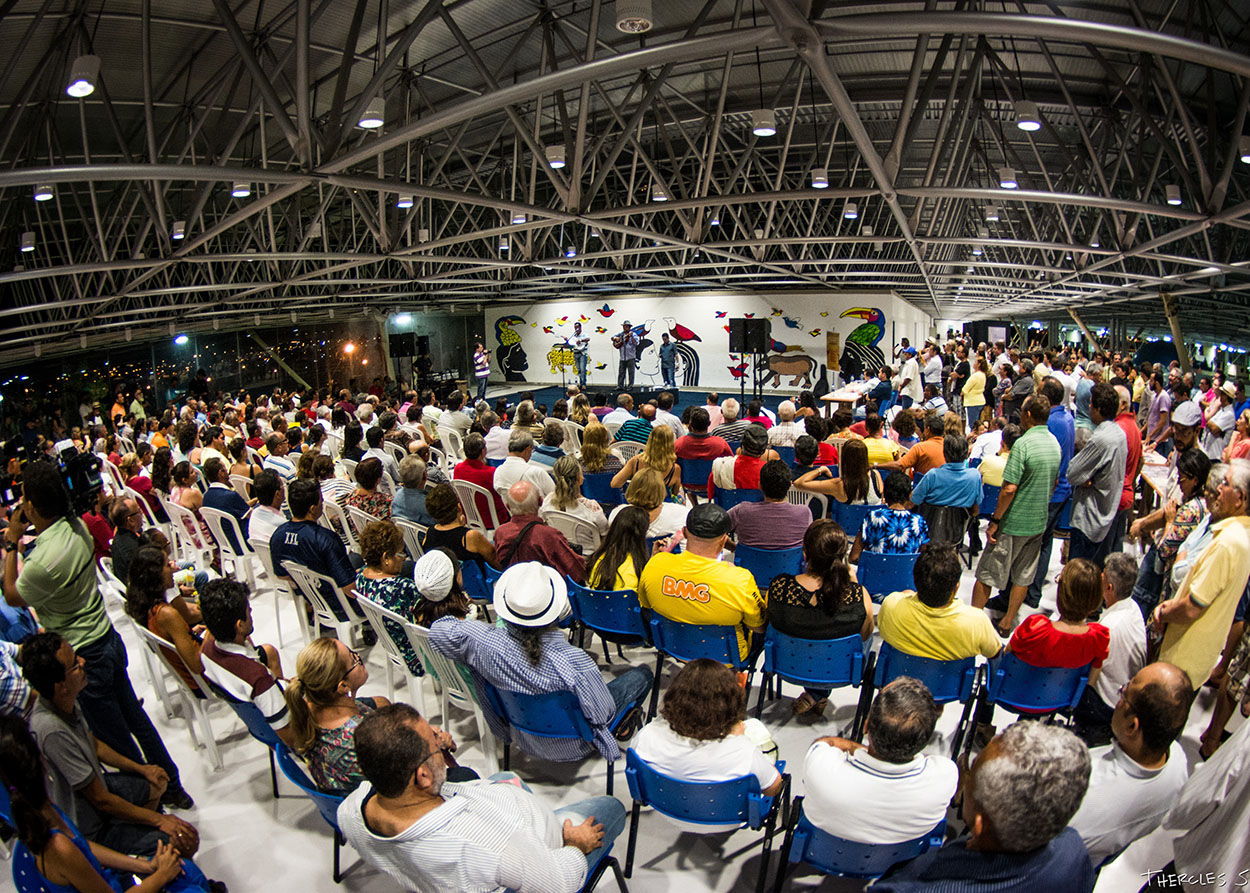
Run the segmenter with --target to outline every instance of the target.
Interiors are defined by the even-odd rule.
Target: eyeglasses
[[[357,652],[349,648],[349,653],[352,659],[351,663],[345,672],[343,678],[346,679],[355,669],[363,664],[363,660]]]
[[[1131,700],[1128,696],[1128,689],[1131,684],[1131,680],[1121,685],[1118,695],[1120,700],[1125,704],[1129,711],[1135,714],[1136,712]]]

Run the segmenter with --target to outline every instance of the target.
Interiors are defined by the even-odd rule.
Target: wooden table
[[[835,409],[834,404],[839,404],[839,408],[843,407],[852,409],[864,399],[864,394],[851,389],[844,388],[824,395],[820,398],[826,404],[826,418],[832,418]]]
[[[1158,505],[1163,505],[1167,498],[1169,467],[1166,463],[1161,464],[1155,463],[1143,464],[1141,473],[1149,488],[1143,490],[1143,515],[1153,510],[1156,503],[1150,496],[1152,490],[1156,496]]]

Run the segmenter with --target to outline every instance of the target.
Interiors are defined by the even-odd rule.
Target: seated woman
[[[646,468],[651,468],[659,472],[673,500],[683,502],[681,483],[681,469],[676,460],[674,429],[664,423],[653,428],[644,449],[630,458],[611,480],[611,486],[615,488],[623,486],[640,471]]]
[[[190,674],[203,672],[200,651],[201,641],[192,628],[200,622],[198,607],[192,615],[182,594],[176,594],[172,601],[168,601],[168,593],[174,591],[174,566],[162,550],[154,546],[140,546],[131,561],[126,596],[126,612],[136,623],[174,645],[174,650],[162,647],[162,656],[197,698],[206,697]]]
[[[460,563],[447,548],[438,548],[427,552],[417,561],[414,570],[414,581],[420,596],[414,610],[414,621],[417,625],[428,629],[436,620],[446,616],[462,619],[475,619],[478,615],[478,609],[463,591],[463,579]]]
[[[779,460],[779,454],[768,446],[768,434],[761,425],[751,424],[744,430],[740,446],[734,457],[723,457],[714,460],[708,483],[708,498],[712,500],[716,489],[759,489],[759,473],[766,461]]]
[[[317,638],[303,648],[297,657],[297,677],[291,681],[284,693],[291,716],[290,724],[295,743],[294,750],[307,761],[314,782],[323,792],[344,796],[354,790],[363,778],[356,760],[353,739],[355,729],[364,715],[390,702],[385,697],[357,698],[356,693],[370,679],[362,658],[337,639]]]
[[[861,552],[865,550],[881,554],[911,554],[919,552],[921,546],[929,542],[928,526],[924,519],[910,511],[912,484],[906,473],[896,470],[889,473],[884,481],[883,496],[885,505],[871,510],[865,519],[852,548],[850,558],[852,562],[858,562]]]
[[[171,844],[160,842],[152,859],[136,858],[88,841],[66,815],[53,803],[47,792],[43,760],[34,737],[23,719],[0,715],[0,782],[5,785],[18,838],[33,853],[43,884],[24,888],[45,890],[49,893],[123,893],[190,893],[194,891],[225,893],[226,887],[221,882],[209,880],[190,859],[180,859]],[[134,884],[134,875],[143,879]]]
[[[854,439],[843,444],[837,478],[828,466],[818,466],[795,480],[793,485],[798,489],[809,492],[826,494],[839,503],[857,505],[879,505],[883,503],[884,486],[879,471],[869,467],[868,448],[862,440]]]
[[[684,527],[689,507],[665,501],[668,492],[661,474],[653,469],[648,468],[636,474],[626,490],[626,505],[640,507],[648,513],[649,523],[646,535],[648,539],[672,536]],[[613,520],[626,506],[617,506],[609,517],[609,521]]]
[[[660,773],[683,781],[698,782],[728,781],[747,775],[755,775],[762,793],[771,797],[781,792],[783,781],[772,756],[766,754],[761,745],[776,753],[767,730],[758,720],[746,719],[746,696],[734,670],[711,659],[697,659],[687,663],[672,680],[665,692],[659,718],[653,720],[640,731],[633,747],[641,760]],[[702,833],[714,833],[738,829],[739,825],[697,825],[679,822],[681,829]]]
[[[549,513],[556,511],[569,513],[594,526],[602,536],[608,529],[608,520],[598,502],[581,495],[583,476],[578,460],[571,456],[566,455],[556,459],[551,472],[555,482],[555,490],[546,496],[541,505],[539,515],[547,522]]]
[[[610,450],[611,435],[606,427],[592,417],[588,421],[584,431],[580,457],[581,466],[584,474],[614,473],[619,472],[623,466],[620,457]]]
[[[356,593],[405,617],[412,617],[420,597],[415,580],[401,574],[406,561],[403,534],[391,520],[370,522],[359,534],[361,554],[365,566],[358,571],[355,587]],[[422,677],[425,671],[402,626],[390,619],[384,619],[386,630],[402,654],[409,671],[413,676]]]
[[[364,430],[360,423],[353,419],[343,428],[343,445],[341,458],[358,462],[363,458],[364,449],[361,445],[364,438]]]
[[[383,473],[382,461],[376,457],[370,457],[360,462],[356,467],[355,472],[357,487],[346,500],[347,506],[356,508],[382,520],[389,520],[391,516],[391,507],[392,497],[378,489]]]
[[[306,446],[296,461],[296,478],[299,479],[316,481],[315,462],[320,456],[320,450],[316,447],[310,447]],[[315,430],[321,430],[318,426]]]
[[[246,441],[241,437],[236,437],[228,442],[227,448],[231,462],[229,472],[230,474],[243,476],[252,479],[258,468],[249,460],[246,450]]]
[[[847,561],[847,537],[838,524],[829,520],[818,520],[808,528],[803,541],[804,572],[797,575],[782,574],[772,580],[767,592],[767,613],[769,624],[782,634],[803,639],[835,639],[857,634],[866,641],[871,637],[874,625],[873,608],[867,590],[856,582]],[[831,689],[806,687],[803,693],[790,704],[794,715],[823,714]]]
[[[480,566],[487,564],[498,568],[494,547],[484,534],[467,526],[467,520],[462,506],[451,484],[441,483],[428,490],[426,497],[426,510],[437,523],[427,530],[423,545],[425,551],[445,547],[461,562],[473,560]]]
[[[649,556],[646,539],[650,521],[649,513],[642,507],[627,505],[614,513],[611,524],[599,547],[587,560],[587,586],[592,589],[610,591],[632,590],[637,591],[639,578]]]
[[[125,486],[137,492],[159,520],[165,518],[165,512],[153,490],[153,485],[150,477],[146,472],[137,453],[128,453],[122,457],[118,467],[121,473]]]
[[[849,440],[858,436],[850,430],[854,420],[853,412],[845,408],[840,408],[834,412],[830,421],[828,438],[832,440]]]
[[[589,400],[584,393],[580,393],[574,396],[569,412],[569,419],[579,425],[586,426],[591,415],[591,408]]]
[[[1023,661],[1033,666],[1075,668],[1092,664],[1089,683],[1094,684],[1109,650],[1109,629],[1101,624],[1087,622],[1087,618],[1102,606],[1102,574],[1096,565],[1088,560],[1075,558],[1065,564],[1059,578],[1057,600],[1059,619],[1053,622],[1046,614],[1031,614],[1016,628],[1006,648]]]
[[[917,434],[917,427],[914,415],[909,411],[904,410],[897,413],[891,424],[891,434],[904,452],[919,443],[919,438]]]
[[[196,484],[196,480],[191,464],[184,460],[174,466],[171,475],[171,489],[169,493],[169,500],[193,513],[198,530],[192,528],[191,523],[184,518],[184,525],[187,529],[187,534],[194,537],[198,533],[199,540],[211,549],[213,556],[213,565],[218,566],[217,549],[209,528],[200,515],[200,510],[203,505],[203,495]]]

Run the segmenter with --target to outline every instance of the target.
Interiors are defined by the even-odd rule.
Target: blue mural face
[[[495,323],[495,335],[498,345],[494,354],[506,381],[526,382],[524,373],[528,368],[528,358],[522,346],[522,340],[515,327],[525,324],[525,319],[511,315],[500,317]]]

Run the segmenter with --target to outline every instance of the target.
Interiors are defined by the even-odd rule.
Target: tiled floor
[[[246,735],[241,723],[219,705],[213,719],[226,768],[215,773],[203,751],[193,751],[184,721],[165,718],[141,668],[133,631],[118,622],[132,653],[132,678],[181,769],[187,788],[198,802],[195,809],[182,815],[199,827],[202,843],[197,861],[209,876],[226,881],[233,892],[268,890],[293,891],[332,890],[330,832],[313,806],[280,777],[281,798],[273,800],[264,749]],[[760,861],[760,835],[746,831],[707,837],[678,833],[662,816],[643,812],[631,888],[635,891],[686,893],[753,890]],[[786,699],[765,706],[764,716],[794,777],[794,794],[803,793],[802,763],[806,747],[817,736],[838,733],[849,722],[855,708],[856,691],[834,692],[833,708],[816,724],[792,720]],[[553,808],[604,792],[604,764],[596,760],[576,766],[541,763],[521,755],[512,766]],[[1171,857],[1170,836],[1158,832],[1130,848],[1117,862],[1104,870],[1097,890],[1103,893],[1138,890],[1141,872],[1167,864]],[[359,863],[353,851],[345,847],[342,859],[349,870],[341,889],[351,891],[389,891],[399,889],[391,880]],[[471,718],[454,711],[450,726],[460,743],[460,762],[485,773]],[[301,643],[292,604],[282,604],[282,654],[285,667],[293,669]],[[266,588],[253,602],[258,641],[277,642],[272,597]],[[1210,692],[1205,692],[1196,704],[1183,742],[1192,762],[1210,710]],[[790,889],[858,890],[861,884],[799,872]],[[367,655],[371,678],[363,694],[387,694],[380,646]],[[948,735],[958,722],[959,710],[954,704],[946,712],[938,731]],[[615,793],[628,804],[628,789],[619,763]],[[633,662],[652,662],[651,652],[625,650]],[[618,841],[615,853],[624,865],[628,828]],[[973,577],[966,570],[960,596],[969,598]],[[1053,607],[1054,587],[1048,584],[1042,606]],[[609,874],[599,887],[611,892],[615,885]],[[778,836],[770,868],[775,869],[781,841]],[[13,889],[6,869],[0,889]],[[605,672],[624,669],[618,657]],[[935,740],[933,750],[940,753],[945,742]],[[602,649],[594,651],[603,667]],[[437,701],[427,692],[431,708]],[[407,697],[401,684],[399,698]]]

